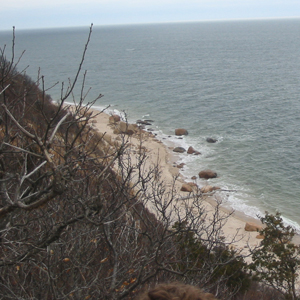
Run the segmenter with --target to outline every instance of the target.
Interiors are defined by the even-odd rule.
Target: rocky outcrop
[[[217,177],[217,173],[211,170],[202,170],[204,171],[200,171],[199,174],[199,178],[209,179],[214,178],[215,178]]]
[[[187,151],[182,147],[177,147],[173,149],[173,152],[179,153],[183,153]]]
[[[254,232],[259,232],[262,228],[262,226],[254,223],[252,222],[247,222],[245,225],[245,231]]]
[[[175,129],[175,135],[177,136],[188,135],[188,131],[187,130],[182,128],[177,128],[179,129]]]
[[[201,153],[200,152],[195,150],[192,146],[190,146],[187,151],[187,154],[200,155]]]

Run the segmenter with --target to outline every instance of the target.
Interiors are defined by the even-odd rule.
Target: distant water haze
[[[198,156],[179,155],[176,161],[186,163],[182,173],[188,179],[203,169],[212,169],[220,175],[209,183],[236,192],[222,192],[219,196],[225,199],[225,205],[253,217],[266,212],[281,211],[285,221],[300,230],[300,100],[300,55],[299,19],[284,20],[229,21],[217,22],[94,27],[84,66],[88,71],[85,87],[93,87],[86,100],[91,100],[100,93],[104,94],[97,104],[100,108],[109,105],[119,111],[125,110],[130,121],[143,118],[155,120],[151,127],[165,143],[171,142],[184,147],[192,146],[203,154]],[[35,79],[40,66],[47,88],[57,81],[68,81],[69,77],[73,78],[88,34],[88,28],[67,29],[20,31],[16,33],[16,53],[26,50],[19,66],[19,70],[30,64],[26,72]],[[1,48],[6,42],[8,59],[12,33],[0,32]],[[174,129],[180,127],[189,130],[189,135],[180,140],[174,136]],[[60,85],[49,91],[55,101],[60,96]],[[217,143],[206,143],[206,137],[217,138]],[[206,184],[198,181],[200,185]]]

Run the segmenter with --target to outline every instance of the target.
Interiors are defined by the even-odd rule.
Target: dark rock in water
[[[216,143],[217,141],[217,139],[211,138],[209,137],[205,140],[209,143]]]
[[[153,123],[154,121],[155,120],[150,120],[146,119],[145,121],[144,119],[144,122]]]
[[[202,178],[206,179],[215,178],[217,177],[217,173],[211,170],[204,170],[199,172],[199,177]]]
[[[153,125],[151,123],[146,121],[145,119],[145,121],[141,120],[137,120],[136,122],[137,124],[146,125]]]
[[[173,149],[173,152],[182,153],[186,152],[186,150],[182,147],[177,147]]]
[[[182,169],[184,167],[185,163],[182,163],[176,166],[176,167],[180,169]]]
[[[188,135],[188,131],[187,130],[182,128],[177,128],[179,129],[175,129],[175,135],[178,136],[184,135]]]
[[[198,155],[202,154],[200,152],[195,150],[192,146],[190,146],[187,151],[188,154]]]
[[[187,151],[188,154],[193,154],[196,150],[191,146],[190,146]]]

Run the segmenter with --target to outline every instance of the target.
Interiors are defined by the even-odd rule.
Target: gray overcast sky
[[[13,25],[18,29],[62,27],[77,26],[88,26],[91,22],[95,25],[120,24],[148,23],[167,22],[236,19],[271,18],[290,17],[300,17],[300,0],[10,0],[4,1],[0,5],[0,30],[4,30],[11,29]]]

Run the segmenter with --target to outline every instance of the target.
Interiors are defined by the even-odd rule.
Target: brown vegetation
[[[43,86],[43,77],[35,83],[25,75],[17,72],[13,52],[11,61],[6,60],[4,48],[0,53],[0,244],[0,298],[8,299],[134,299],[140,291],[162,282],[180,281],[197,286],[221,299],[255,299],[241,298],[250,287],[250,278],[244,258],[230,248],[230,241],[225,244],[222,229],[229,215],[221,212],[219,202],[212,216],[208,218],[200,195],[191,195],[190,201],[180,201],[173,187],[167,189],[160,175],[159,165],[145,169],[146,151],[139,151],[134,158],[128,152],[128,136],[122,133],[120,144],[109,143],[106,137],[94,131],[90,125],[94,116],[88,110],[94,102],[83,105],[83,91],[70,111],[64,102],[70,96],[78,78],[85,52],[74,80],[63,94],[58,105],[52,103]]]
[[[200,289],[196,287],[175,282],[171,284],[161,284],[149,291],[139,297],[139,300],[170,300],[174,299],[183,300],[217,300],[212,294],[205,293]]]

